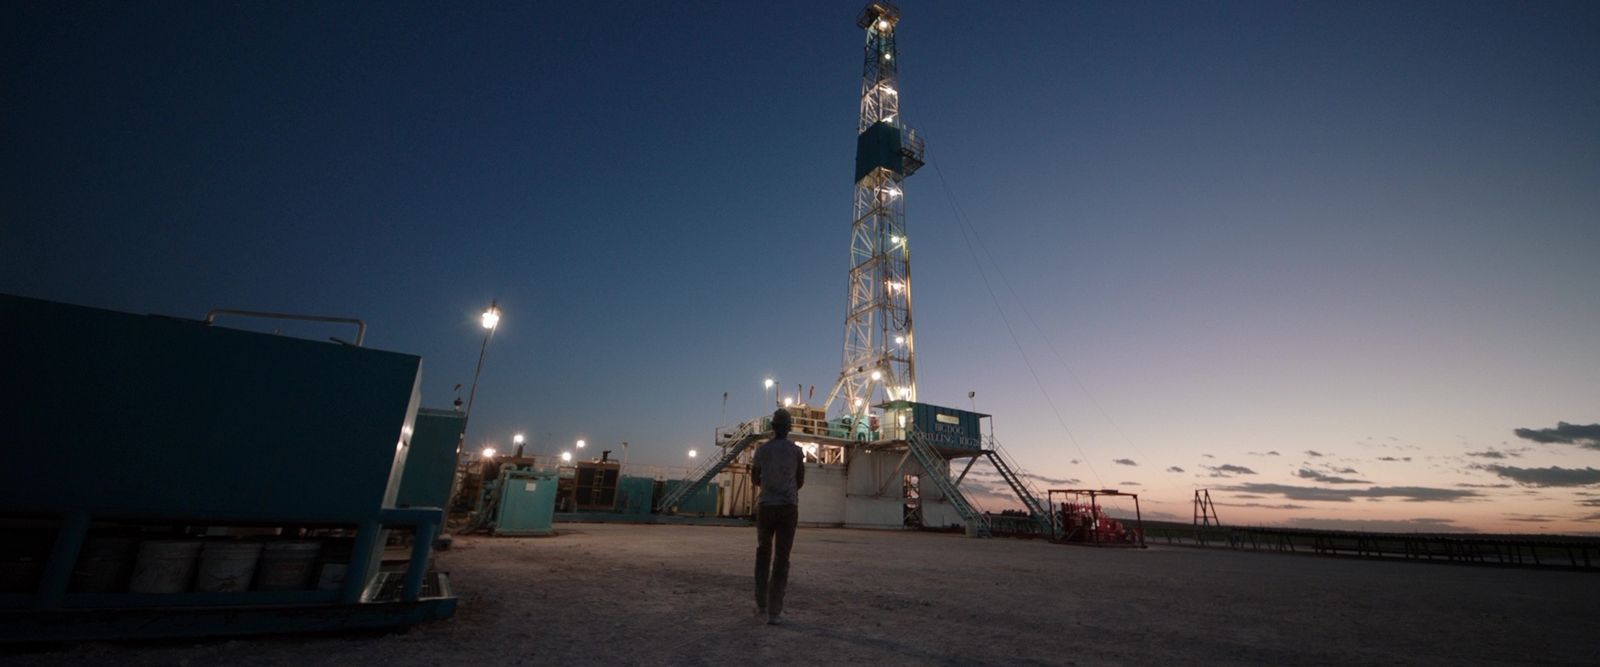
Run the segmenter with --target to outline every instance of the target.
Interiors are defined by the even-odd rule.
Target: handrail
[[[352,318],[267,312],[230,309],[211,309],[207,314],[204,321],[208,325],[212,325],[218,315],[229,315],[267,319],[295,320],[353,324],[357,326],[358,330],[354,344],[357,348],[363,346],[367,325],[363,320]]]

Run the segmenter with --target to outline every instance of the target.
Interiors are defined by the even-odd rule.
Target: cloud
[[[1319,518],[1296,518],[1290,520],[1289,524],[1294,527],[1331,530],[1342,530],[1372,532],[1408,533],[1425,532],[1473,532],[1471,529],[1456,525],[1453,519],[1439,518],[1421,518],[1398,520],[1327,519]]]
[[[1304,453],[1311,457],[1322,457],[1326,455],[1315,450],[1306,450]]]
[[[1273,451],[1261,452],[1248,452],[1248,455],[1257,456],[1282,456],[1278,451],[1272,450]]]
[[[1366,489],[1336,489],[1264,483],[1245,483],[1221,488],[1219,490],[1259,494],[1278,495],[1290,500],[1340,502],[1351,502],[1356,498],[1399,498],[1408,502],[1454,501],[1477,497],[1482,495],[1474,491],[1420,487],[1370,487]]]
[[[1118,465],[1133,466],[1138,466],[1137,462],[1131,459],[1122,458],[1120,459],[1114,459],[1113,463]]]
[[[1535,523],[1547,523],[1555,521],[1557,518],[1541,515],[1515,515],[1508,516],[1507,520],[1516,522]]]
[[[1325,483],[1336,484],[1370,484],[1371,482],[1367,480],[1356,479],[1339,477],[1326,474],[1321,472],[1306,468],[1302,468],[1296,474],[1297,477]]]
[[[1022,477],[1048,485],[1072,485],[1080,483],[1081,480],[1074,478],[1056,478],[1030,473],[1021,473]]]
[[[1247,467],[1230,464],[1225,464],[1218,466],[1200,466],[1211,471],[1210,477],[1226,478],[1238,475],[1255,475],[1259,473]]]
[[[1166,472],[1173,473],[1182,473],[1186,471],[1182,468],[1177,466],[1171,466],[1166,469]]]
[[[1143,486],[1139,482],[1133,481],[1124,481],[1119,483],[1120,485],[1127,486]]]
[[[1515,451],[1500,451],[1490,448],[1483,451],[1477,452],[1467,452],[1465,456],[1472,457],[1501,460],[1510,457],[1520,457],[1522,453]]]
[[[1541,429],[1517,428],[1513,432],[1517,437],[1539,443],[1552,444],[1569,444],[1589,449],[1600,450],[1600,423],[1587,425],[1571,424],[1559,421],[1557,427]]]
[[[1202,458],[1214,459],[1215,457],[1214,455],[1210,454],[1201,454]]]
[[[1575,519],[1578,521],[1583,522],[1600,521],[1600,513],[1596,513],[1583,517]]]
[[[1592,507],[1600,507],[1600,498],[1590,498],[1588,499],[1580,500],[1579,503],[1580,506]]]
[[[1387,456],[1383,457],[1379,457],[1377,461],[1398,462],[1408,462],[1412,461],[1412,457],[1396,457]]]
[[[1454,486],[1465,488],[1475,488],[1502,489],[1511,488],[1512,484],[1490,484],[1468,483],[1459,483]]]
[[[1245,507],[1271,509],[1297,510],[1300,509],[1311,509],[1311,506],[1299,505],[1290,503],[1280,504],[1269,504],[1251,502],[1247,503],[1214,503],[1218,505],[1233,507]]]
[[[1550,467],[1544,468],[1526,468],[1498,465],[1486,465],[1479,468],[1527,486],[1550,487],[1568,487],[1600,484],[1600,470],[1591,467],[1577,468]]]

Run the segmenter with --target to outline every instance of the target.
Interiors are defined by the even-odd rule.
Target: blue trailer
[[[0,401],[12,416],[0,432],[0,521],[9,529],[41,538],[36,553],[7,555],[12,584],[0,596],[0,642],[185,636],[393,626],[450,616],[456,607],[445,577],[427,572],[432,541],[443,519],[440,507],[397,507],[396,501],[417,421],[421,358],[336,342],[306,340],[211,326],[208,322],[131,314],[0,294]],[[108,530],[152,530],[199,539],[204,529],[343,533],[354,538],[341,552],[343,583],[288,590],[133,592],[126,583],[88,588],[74,583],[74,570],[86,565],[85,541]],[[414,533],[409,565],[404,572],[379,572],[386,534],[396,528]]]

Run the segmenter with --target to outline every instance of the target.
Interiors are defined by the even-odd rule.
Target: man
[[[773,414],[771,422],[775,437],[761,446],[753,457],[751,474],[753,483],[760,488],[757,512],[758,543],[755,570],[756,615],[766,615],[768,624],[777,625],[781,615],[789,565],[789,558],[798,519],[798,491],[804,484],[803,454],[799,447],[787,439],[792,423],[790,413],[781,407]],[[776,555],[774,560],[774,542],[776,540]]]

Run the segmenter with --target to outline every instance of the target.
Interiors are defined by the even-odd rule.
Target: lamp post
[[[764,397],[766,396],[765,391],[770,390],[774,387],[775,383],[774,379],[769,377],[764,380]],[[774,404],[776,405],[776,399]]]
[[[525,442],[524,434],[518,433],[513,436],[513,442],[515,446],[515,451],[514,456],[519,457],[523,457],[523,449]]]
[[[482,313],[480,321],[481,325],[486,331],[482,345],[467,403],[465,416],[470,422],[470,416],[475,398],[476,390],[486,354],[487,347],[496,330],[502,313],[493,299],[490,306]]]

